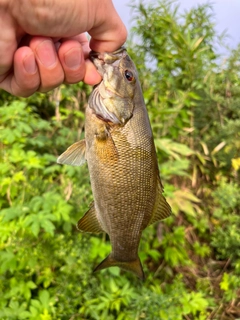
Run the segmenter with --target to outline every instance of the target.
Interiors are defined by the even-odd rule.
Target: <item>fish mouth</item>
[[[89,56],[92,62],[94,63],[94,61],[96,58],[106,63],[110,63],[115,61],[121,58],[122,54],[125,52],[127,52],[127,50],[124,46],[120,47],[120,48],[113,52],[101,52],[91,51],[89,54]]]
[[[127,55],[127,51],[125,47],[122,46],[117,50],[113,52],[98,52],[92,51],[89,53],[89,57],[97,69],[101,76],[103,76],[104,70],[104,65],[106,64],[110,64],[114,66],[118,66],[120,61],[123,57]]]

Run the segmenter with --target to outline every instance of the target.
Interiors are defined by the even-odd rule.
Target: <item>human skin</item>
[[[116,50],[126,41],[127,33],[126,29],[110,0],[0,0],[0,89],[4,89],[13,95],[27,97],[37,91],[46,92],[64,83],[72,84],[81,81],[91,85],[97,84],[102,79],[88,58],[89,49],[99,52]],[[89,44],[85,31],[89,33],[91,39]]]

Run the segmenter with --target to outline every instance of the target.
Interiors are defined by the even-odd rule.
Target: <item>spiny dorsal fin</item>
[[[86,148],[86,144],[85,139],[84,139],[73,144],[63,153],[58,157],[57,162],[58,163],[62,164],[66,164],[74,166],[80,166],[86,162],[86,158],[85,154]]]
[[[160,179],[159,180],[157,187],[157,193],[156,200],[153,212],[152,217],[148,225],[152,224],[156,222],[164,219],[170,216],[171,214],[171,208],[167,202],[165,198],[162,194],[163,191]]]
[[[92,204],[91,208],[87,211],[83,217],[78,221],[77,225],[77,229],[84,232],[95,233],[103,233],[104,231],[101,226],[97,218],[94,204]]]
[[[103,269],[115,266],[117,266],[122,269],[126,271],[132,272],[134,274],[143,281],[145,278],[144,272],[139,257],[136,258],[138,259],[131,261],[119,261],[113,258],[112,253],[106,258],[95,268],[93,272],[99,271]]]

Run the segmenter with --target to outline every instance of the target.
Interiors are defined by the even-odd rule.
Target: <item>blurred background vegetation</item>
[[[155,1],[152,5],[140,4],[133,8],[135,22],[128,45],[129,52],[137,66],[153,130],[160,168],[166,196],[173,209],[173,216],[166,220],[145,230],[140,245],[140,256],[148,279],[143,283],[129,273],[123,273],[117,268],[112,268],[93,275],[92,270],[110,251],[110,245],[105,236],[94,236],[77,232],[75,226],[79,218],[84,214],[92,200],[89,178],[87,167],[76,167],[56,165],[56,158],[71,144],[82,138],[84,131],[84,111],[91,88],[83,84],[63,86],[47,94],[37,94],[27,99],[16,98],[0,91],[0,301],[0,319],[60,320],[93,319],[123,320],[144,319],[236,319],[240,317],[240,136],[240,47],[229,52],[229,56],[224,61],[216,52],[216,45],[224,45],[224,36],[215,33],[214,21],[210,5],[200,5],[183,14],[179,13],[178,7],[169,1]]]

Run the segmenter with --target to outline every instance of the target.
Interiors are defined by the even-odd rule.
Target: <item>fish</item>
[[[156,152],[154,144],[153,135],[138,76],[137,70],[125,47],[122,47],[114,52],[91,52],[90,57],[102,77],[102,81],[94,87],[89,99],[85,114],[85,139],[77,142],[71,146],[57,159],[57,163],[79,166],[87,162],[90,176],[90,181],[94,200],[89,209],[79,221],[77,227],[81,232],[100,233],[107,233],[111,242],[112,251],[93,271],[97,271],[113,266],[117,266],[126,271],[130,271],[144,281],[145,276],[141,262],[138,255],[138,249],[142,233],[146,227],[171,215],[171,209],[163,194],[163,187],[160,177]]]

